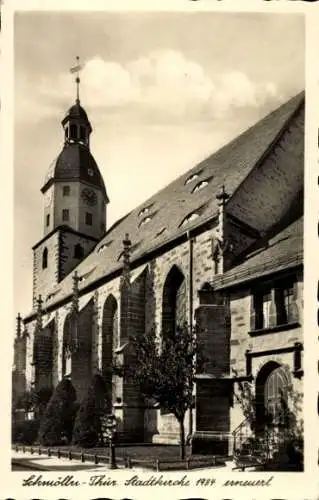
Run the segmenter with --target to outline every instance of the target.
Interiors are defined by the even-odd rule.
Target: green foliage
[[[31,445],[35,442],[38,434],[39,428],[39,422],[38,418],[33,420],[29,420],[17,422],[13,421],[12,426],[12,443],[20,444]]]
[[[44,412],[41,422],[39,432],[39,441],[41,445],[50,446],[59,445],[71,441],[73,424],[74,422],[76,408],[75,403],[76,397],[76,393],[71,381],[67,379],[63,379],[57,386]]]
[[[76,416],[73,432],[73,443],[86,447],[94,447],[102,441],[101,420],[106,411],[106,404],[107,388],[104,380],[100,375],[96,374],[93,378],[90,386],[87,395],[82,402]]]
[[[282,462],[282,465],[293,468],[293,470],[302,470],[303,466],[303,420],[300,416],[302,409],[303,396],[301,392],[294,391],[292,385],[287,390],[288,402],[283,398],[281,404],[281,410],[274,423],[272,416],[265,411],[263,415],[257,414],[257,409],[256,400],[252,384],[245,382],[238,382],[238,391],[235,396],[250,427],[252,432],[251,437],[246,442],[247,447],[251,450],[256,449],[261,449],[270,440],[275,440],[277,449],[274,458]]]
[[[24,392],[25,393],[16,400],[13,406],[13,410],[19,409],[23,409],[27,412],[32,410],[41,415],[45,409],[47,404],[52,396],[52,388],[43,388],[36,390],[32,389]]]
[[[153,333],[145,333],[130,339],[130,345],[132,356],[130,363],[123,367],[117,367],[116,373],[128,378],[138,387],[145,398],[157,403],[160,407],[173,413],[180,425],[181,455],[184,459],[185,451],[184,420],[186,411],[193,406],[193,390],[196,372],[201,354],[201,350],[195,335],[188,326],[185,324],[176,328],[175,334],[166,336],[161,346],[159,346]]]
[[[127,367],[127,372],[135,384],[139,386],[141,391],[146,397],[154,400],[163,408],[173,413],[179,422],[183,420],[186,411],[191,407],[193,399],[193,392],[196,370],[196,354],[198,354],[198,346],[195,335],[190,330],[187,325],[178,326],[174,335],[166,338],[161,347],[157,345],[154,335],[151,333],[133,338],[131,342],[135,356],[134,363]]]

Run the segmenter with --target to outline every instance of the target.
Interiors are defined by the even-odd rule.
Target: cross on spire
[[[79,94],[79,90],[80,80],[79,73],[82,68],[82,65],[80,64],[80,60],[79,56],[76,56],[76,65],[70,68],[70,72],[72,73],[76,73],[76,79],[75,77],[76,87],[76,103],[79,104],[80,102]]]

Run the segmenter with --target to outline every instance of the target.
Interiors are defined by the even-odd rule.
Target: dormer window
[[[98,253],[102,252],[112,244],[113,240],[108,241],[110,242],[103,243],[102,246],[101,244],[97,250]]]
[[[149,205],[141,209],[138,215],[140,216],[138,217],[140,217],[148,213],[149,213],[150,210],[153,205],[152,203],[151,205]]]
[[[197,179],[198,179],[199,175],[201,174],[203,170],[201,170],[197,172],[193,174],[192,174],[186,179],[185,184],[186,185],[192,182]]]
[[[192,193],[195,193],[201,190],[208,185],[208,180],[205,180],[201,181],[197,184],[196,185],[192,191]]]
[[[166,227],[164,227],[155,235],[155,239],[156,238],[160,236],[166,231]]]
[[[151,217],[149,216],[147,217],[146,217],[140,222],[139,227],[140,227],[146,224],[151,221]]]
[[[206,207],[206,204],[204,204],[197,209],[190,213],[184,218],[180,224],[180,227],[184,226],[194,221],[200,216],[201,216],[204,211]]]
[[[187,225],[195,220],[199,217],[199,214],[197,212],[193,212],[185,217],[181,224],[181,226]]]

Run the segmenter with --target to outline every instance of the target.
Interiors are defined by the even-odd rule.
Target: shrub
[[[30,445],[32,445],[36,440],[39,429],[39,422],[38,418],[33,420],[29,420],[17,422],[12,422],[12,443]]]
[[[101,426],[101,418],[106,410],[106,395],[107,393],[105,381],[100,375],[96,374],[93,378],[87,394],[83,400],[77,413],[74,425],[73,436],[73,443],[86,447],[92,447],[102,442],[103,442]]]
[[[70,442],[72,437],[72,431],[75,415],[76,408],[75,403],[76,397],[76,393],[71,381],[67,379],[63,379],[57,386],[47,406],[41,419],[39,434],[39,443],[46,446],[51,446],[63,444],[66,442]]]

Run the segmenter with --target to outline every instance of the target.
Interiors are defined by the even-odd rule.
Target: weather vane
[[[73,74],[74,73],[76,73],[76,80],[75,78],[76,86],[76,103],[80,104],[79,93],[79,88],[80,80],[79,73],[82,68],[82,66],[80,63],[80,61],[79,56],[76,56],[76,65],[70,68],[70,72]]]

